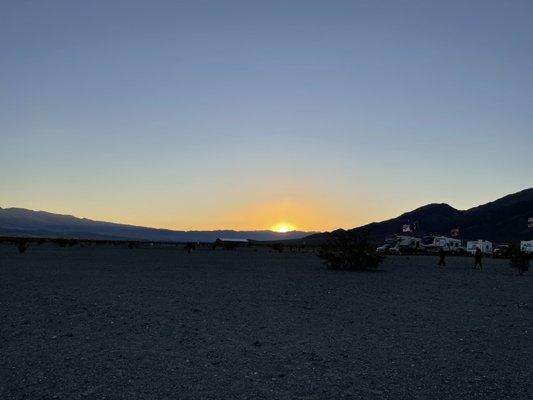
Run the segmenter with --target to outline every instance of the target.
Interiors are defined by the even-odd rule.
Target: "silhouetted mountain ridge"
[[[527,219],[533,216],[533,187],[501,198],[497,200],[466,210],[458,210],[445,203],[434,203],[423,206],[394,218],[384,221],[370,224],[344,231],[349,235],[353,235],[365,237],[373,243],[381,243],[388,236],[395,234],[402,234],[402,225],[417,223],[419,229],[412,235],[421,236],[435,234],[450,236],[451,229],[460,228],[460,238],[467,240],[485,239],[498,243],[510,243],[533,239],[533,229],[527,227]],[[325,240],[329,237],[338,234],[342,230],[337,230],[332,232],[312,235],[304,239],[317,242]]]
[[[211,242],[220,237],[231,238],[245,238],[253,240],[275,240],[296,239],[307,236],[309,232],[296,231],[284,233],[280,233],[267,230],[251,231],[220,230],[208,231],[180,231],[161,229],[91,220],[86,218],[80,218],[70,215],[57,214],[43,211],[36,211],[20,208],[10,208],[4,209],[0,208],[0,235],[11,236],[61,237],[91,239],[136,240],[180,242],[194,241]]]

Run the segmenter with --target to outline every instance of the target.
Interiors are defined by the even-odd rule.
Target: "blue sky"
[[[108,220],[181,229],[266,228],[283,221],[302,229],[328,229],[354,226],[392,216],[430,202],[446,202],[463,209],[533,185],[533,112],[533,2],[523,1],[270,1],[46,1],[3,1],[0,5],[0,207],[19,206]]]

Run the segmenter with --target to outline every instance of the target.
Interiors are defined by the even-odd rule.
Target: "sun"
[[[281,233],[285,233],[293,231],[296,229],[295,226],[292,225],[287,223],[279,223],[271,227],[271,230],[275,232]]]

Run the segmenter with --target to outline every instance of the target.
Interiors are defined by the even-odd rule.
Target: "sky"
[[[0,2],[0,207],[22,207],[109,221],[175,229],[266,229],[282,222],[300,230],[350,228],[396,216],[430,202],[445,202],[462,210],[533,186],[533,2],[529,1],[123,1],[4,1]]]

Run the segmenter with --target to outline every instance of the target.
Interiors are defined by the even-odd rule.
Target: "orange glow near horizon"
[[[277,232],[302,231],[322,231],[343,228],[349,229],[371,221],[378,221],[395,214],[395,210],[383,215],[387,205],[376,201],[370,202],[364,201],[365,207],[353,207],[351,199],[338,195],[334,199],[309,193],[307,196],[270,194],[262,194],[252,199],[241,200],[237,202],[225,201],[214,202],[208,197],[195,198],[189,201],[180,199],[179,203],[174,199],[158,203],[157,209],[152,206],[156,199],[141,197],[142,203],[129,203],[125,200],[117,198],[110,202],[85,204],[82,199],[73,199],[68,205],[57,201],[40,201],[35,203],[19,201],[12,204],[2,204],[1,207],[19,207],[56,213],[73,215],[77,217],[109,222],[175,230],[215,230],[219,229],[250,230],[272,230]]]
[[[279,223],[273,226],[269,229],[275,232],[281,233],[285,233],[293,231],[297,230],[295,229],[297,228],[293,225],[286,223]]]

